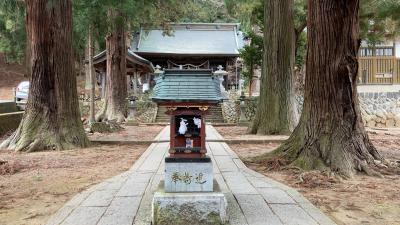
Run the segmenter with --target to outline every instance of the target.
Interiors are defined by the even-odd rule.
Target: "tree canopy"
[[[360,35],[362,39],[368,42],[368,44],[373,45],[388,39],[392,40],[400,36],[400,0],[361,0],[360,9],[360,25],[361,31]]]
[[[237,20],[229,14],[223,1],[211,0],[165,0],[161,1],[157,0],[123,0],[119,1],[107,0],[73,0],[73,45],[76,57],[83,57],[88,35],[88,28],[91,27],[94,31],[94,36],[101,49],[105,49],[105,38],[106,34],[113,30],[114,23],[111,18],[107,17],[107,9],[113,9],[119,11],[124,18],[124,26],[127,26],[127,30],[132,31],[137,29],[141,26],[162,26],[168,31],[170,28],[167,23],[174,22],[235,22]],[[0,2],[0,52],[5,54],[9,62],[16,62],[22,64],[25,53],[26,40],[25,17],[25,1],[5,0]],[[114,18],[121,21],[122,22],[121,18]]]
[[[251,32],[261,35],[263,27],[263,0],[189,0],[185,1],[179,0],[166,0],[162,1],[156,0],[123,0],[119,1],[105,0],[73,0],[73,45],[76,56],[83,56],[87,37],[87,30],[90,25],[95,31],[95,38],[101,49],[105,48],[105,36],[112,28],[112,23],[106,15],[107,10],[111,8],[116,9],[127,18],[125,23],[131,31],[141,26],[161,25],[168,31],[168,22],[240,22],[242,30],[250,36],[254,36]],[[400,0],[360,0],[360,16],[361,38],[371,44],[378,43],[386,39],[392,40],[400,35]],[[25,23],[25,2],[21,0],[5,0],[0,2],[0,52],[4,53],[8,62],[16,62],[21,64],[25,55],[26,38]],[[297,38],[296,64],[301,65],[304,60],[306,36],[302,32],[306,26],[307,12],[307,5],[305,0],[294,0],[294,21]]]
[[[7,62],[16,62],[21,64],[23,60],[25,53],[26,40],[25,21],[25,10],[23,2],[17,1],[4,0],[0,2],[0,52],[5,54]]]

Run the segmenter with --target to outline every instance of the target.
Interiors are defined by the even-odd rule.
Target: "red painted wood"
[[[193,141],[193,147],[200,147],[202,153],[170,153],[170,157],[183,158],[191,158],[204,157],[207,151],[206,144],[206,115],[208,115],[208,111],[202,111],[198,109],[194,108],[188,108],[180,107],[177,109],[172,111],[168,111],[167,114],[171,116],[170,123],[171,127],[170,128],[170,148],[173,149],[176,147],[186,147],[186,137],[180,135],[176,135],[176,124],[177,126],[176,116],[196,116],[201,118],[201,122],[200,135],[198,136],[190,137]],[[188,106],[196,105],[197,106],[201,105],[205,106],[209,106],[210,104],[187,103]],[[167,106],[175,107],[175,104],[163,104]],[[177,105],[182,106],[182,103]]]
[[[205,133],[206,129],[205,120],[206,115],[203,115],[201,118],[201,131],[200,129],[201,135],[201,149],[206,152],[207,152],[205,141],[206,141],[206,131]]]
[[[170,149],[174,149],[175,145],[174,137],[175,135],[175,117],[173,116],[171,116],[170,121]]]

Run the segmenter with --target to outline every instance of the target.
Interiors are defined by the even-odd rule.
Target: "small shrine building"
[[[163,73],[156,77],[156,83],[152,100],[167,108],[167,113],[170,117],[170,141],[169,154],[165,159],[165,170],[164,177],[153,197],[152,204],[152,224],[163,224],[164,218],[171,217],[181,220],[204,221],[200,224],[226,224],[228,220],[227,214],[228,204],[225,196],[214,179],[212,159],[207,155],[206,140],[206,124],[209,107],[220,103],[223,99],[219,77],[209,69],[165,69]]]
[[[220,103],[223,99],[220,88],[220,80],[208,69],[188,69],[184,70],[170,69],[165,69],[163,74],[156,78],[156,85],[154,89],[154,95],[151,99],[159,105],[167,108],[167,113],[170,117],[170,148],[169,152],[171,158],[204,158],[207,151],[205,143],[206,137],[206,120],[209,107]]]

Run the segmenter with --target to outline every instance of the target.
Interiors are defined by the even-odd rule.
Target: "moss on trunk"
[[[356,85],[358,69],[357,56],[359,45],[358,15],[359,1],[355,0],[343,1],[327,1],[309,0],[308,19],[308,47],[304,107],[299,123],[289,139],[272,154],[284,157],[291,164],[307,169],[322,169],[326,168],[350,178],[356,171],[363,171],[369,174],[374,174],[374,160],[384,160],[371,143],[363,126],[360,113]]]
[[[78,100],[76,79],[73,67],[72,30],[72,14],[71,1],[60,1],[50,4],[49,0],[28,0],[26,2],[28,41],[29,39],[31,74],[29,96],[25,113],[19,126],[15,133],[9,138],[3,142],[0,148],[6,148],[18,151],[32,151],[51,148],[59,150],[77,147],[84,147],[88,146],[89,142],[85,134],[80,117]]]
[[[289,134],[294,128],[297,122],[297,114],[294,96],[293,81],[294,49],[294,37],[293,10],[293,0],[273,0],[269,1],[265,1],[265,21],[264,38],[263,67],[261,81],[261,91],[256,115],[249,132],[255,134]]]
[[[96,121],[108,121],[113,120],[119,122],[125,121],[127,114],[127,95],[126,68],[126,37],[124,25],[121,21],[124,21],[123,16],[119,13],[113,10],[109,10],[108,15],[109,17],[114,19],[115,23],[114,27],[115,31],[109,34],[106,39],[107,62],[106,75],[106,81],[105,102],[101,111],[96,115]]]

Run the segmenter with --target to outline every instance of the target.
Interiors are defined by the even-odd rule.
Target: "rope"
[[[167,63],[180,68],[182,67],[183,68],[187,67],[189,70],[192,66],[192,68],[197,69],[198,69],[203,66],[207,64],[209,64],[209,60],[207,60],[204,62],[198,65],[188,64],[181,65],[173,62],[169,60],[167,60]]]

